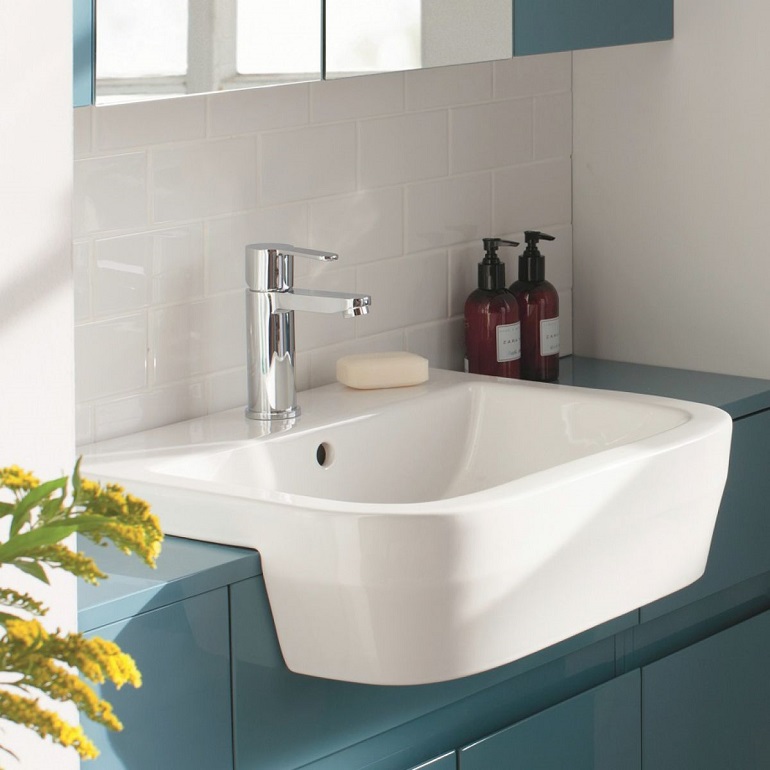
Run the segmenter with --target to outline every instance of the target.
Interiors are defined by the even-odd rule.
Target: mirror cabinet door
[[[321,79],[322,64],[321,0],[202,0],[95,0],[98,31],[96,38],[95,104],[103,104]]]
[[[386,3],[363,3],[358,0],[325,0],[325,78],[330,79],[354,75],[406,70],[508,58],[512,57],[512,0],[390,0]]]

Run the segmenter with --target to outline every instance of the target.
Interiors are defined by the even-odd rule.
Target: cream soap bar
[[[338,381],[352,388],[361,389],[374,389],[410,386],[426,382],[429,378],[428,360],[415,354],[404,352],[384,352],[378,353],[351,355],[340,358],[337,362],[336,372]]]

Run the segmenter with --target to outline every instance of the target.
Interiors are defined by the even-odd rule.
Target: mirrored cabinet
[[[505,59],[509,57],[670,39],[673,35],[673,0],[428,0],[391,0],[387,4],[352,0],[182,0],[74,0],[75,107],[261,86]]]

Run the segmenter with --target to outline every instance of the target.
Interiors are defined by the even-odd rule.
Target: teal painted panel
[[[188,770],[233,770],[232,747],[228,607],[227,588],[223,588],[105,627],[87,635],[101,637],[115,642],[135,659],[143,677],[143,686],[137,690],[127,685],[117,692],[109,683],[96,689],[113,705],[115,712],[124,725],[123,732],[113,733],[84,719],[84,729],[101,751],[101,756],[88,764],[89,770],[134,770],[156,768],[184,768]]]
[[[770,410],[734,421],[729,473],[713,536],[705,574],[692,585],[641,609],[641,622],[646,622],[735,585],[770,571],[770,513],[767,506],[770,494]]]
[[[673,38],[673,0],[572,0],[514,0],[514,56],[664,40]]]
[[[78,538],[78,549],[95,560],[97,565],[110,576],[96,587],[80,581],[78,588],[78,623],[81,631],[86,631],[213,590],[261,573],[259,554],[255,551],[168,536],[164,541],[156,569],[150,569],[141,560],[126,555],[112,547],[100,547],[82,538]]]
[[[722,770],[726,768],[757,769],[770,767],[770,611],[642,669],[643,751],[645,770]]]
[[[95,31],[94,0],[73,0],[73,107],[92,105],[94,99],[95,37]]]
[[[550,706],[611,678],[615,672],[615,641],[613,635],[592,643],[587,635],[520,661],[473,677],[431,685],[404,687],[377,687],[302,676],[288,671],[282,660],[262,579],[256,578],[231,586],[231,617],[235,749],[237,770],[282,770],[301,767],[310,770],[403,770],[417,765],[427,757],[439,755]],[[635,622],[635,614],[623,624]]]
[[[570,356],[560,360],[560,383],[577,386],[656,395],[704,403],[724,409],[734,418],[741,417],[770,408],[770,381],[761,379],[654,366]]]
[[[457,770],[456,752],[451,752],[415,767],[411,770]]]
[[[460,770],[620,770],[641,770],[641,730],[640,677],[638,671],[633,671],[529,718],[459,751]]]
[[[635,627],[617,638],[619,672],[639,668],[687,647],[770,609],[770,572],[744,582]]]

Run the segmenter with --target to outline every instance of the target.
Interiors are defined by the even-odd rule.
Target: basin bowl
[[[258,549],[279,642],[287,667],[297,673],[370,684],[392,685],[430,683],[470,675],[516,660],[686,586],[703,574],[727,471],[732,422],[727,414],[711,406],[656,397],[485,377],[433,369],[429,381],[416,387],[360,392],[335,384],[300,393],[301,419],[273,423],[248,420],[240,408],[84,447],[83,471],[92,478],[119,482],[149,501],[167,534]]]

